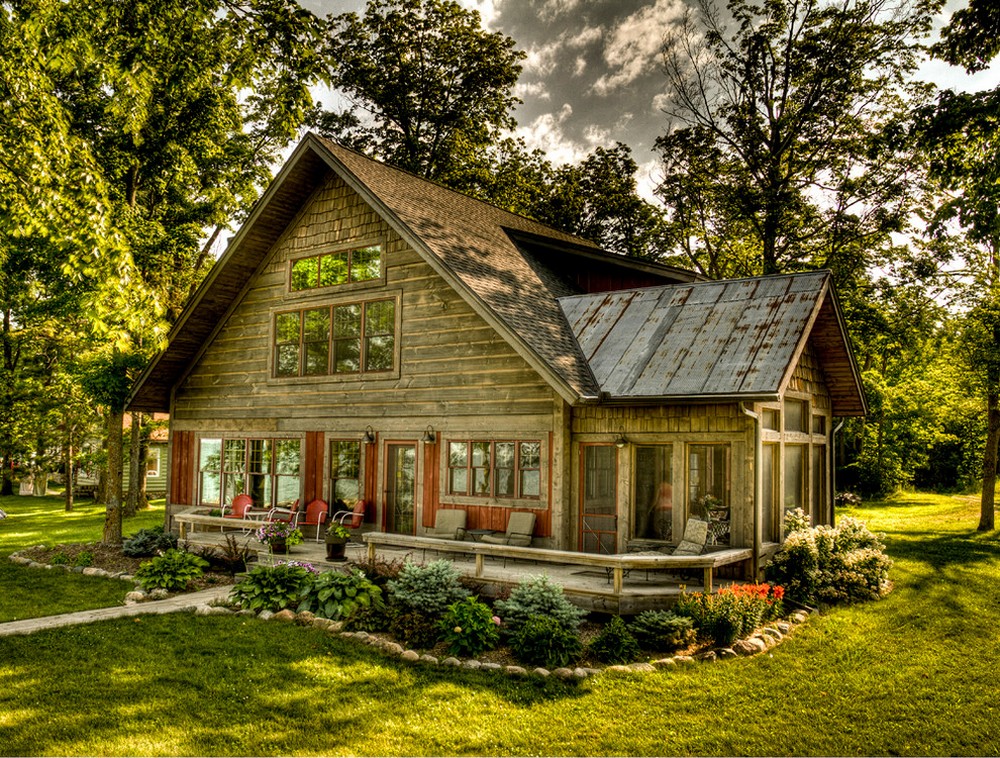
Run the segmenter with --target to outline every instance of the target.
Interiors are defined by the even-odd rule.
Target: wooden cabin
[[[688,271],[608,254],[592,244],[368,159],[314,135],[307,135],[292,155],[182,314],[168,342],[134,388],[129,409],[170,414],[168,514],[193,506],[217,506],[246,491],[262,506],[316,499],[367,503],[366,522],[371,530],[422,535],[442,508],[464,509],[469,529],[503,530],[513,510],[536,513],[533,547],[608,553],[677,543],[691,515],[710,521],[712,544],[754,548],[758,557],[780,539],[783,511],[801,506],[817,524],[831,522],[834,418],[864,414],[865,402],[829,272],[726,281],[705,281]]]

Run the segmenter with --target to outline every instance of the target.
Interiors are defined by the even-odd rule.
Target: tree
[[[911,152],[905,129],[906,109],[926,96],[926,87],[910,82],[920,51],[916,40],[929,29],[929,15],[923,6],[886,0],[846,0],[832,5],[819,0],[732,0],[726,5],[733,21],[730,29],[708,0],[701,0],[699,17],[689,11],[680,27],[665,43],[664,64],[669,90],[670,131],[656,142],[667,167],[661,197],[671,205],[676,239],[698,239],[686,253],[705,271],[747,270],[767,274],[813,267],[832,267],[842,281],[863,272],[890,243],[890,234],[904,230],[910,209]],[[724,259],[720,241],[734,230],[742,242],[732,263]]]
[[[514,40],[499,33],[482,30],[479,12],[466,10],[451,0],[370,0],[363,17],[351,12],[331,18],[324,52],[332,84],[352,102],[351,110],[314,113],[314,122],[321,133],[416,175],[446,183],[468,163],[476,163],[480,153],[501,142],[504,131],[514,127],[512,110],[519,101],[513,93],[524,54],[514,49]]]

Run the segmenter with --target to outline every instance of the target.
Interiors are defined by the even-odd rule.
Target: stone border
[[[22,550],[9,555],[10,562],[32,568],[47,570],[63,570],[68,573],[77,573],[89,576],[95,576],[134,582],[136,577],[126,572],[111,572],[95,567],[89,566],[85,567],[79,566],[40,563],[21,555]],[[33,547],[48,547],[43,544]]]

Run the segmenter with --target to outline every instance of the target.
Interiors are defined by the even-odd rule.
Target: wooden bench
[[[568,551],[498,545],[450,540],[428,537],[377,532],[363,534],[363,540],[367,543],[369,560],[374,560],[377,546],[394,547],[470,555],[475,558],[475,577],[483,577],[484,558],[488,556],[585,567],[597,567],[611,572],[614,594],[621,594],[626,573],[633,570],[651,570],[671,571],[679,569],[698,569],[702,570],[704,592],[711,592],[713,587],[713,572],[718,567],[752,559],[751,548],[735,548],[709,552],[696,556],[642,555],[627,554],[605,555]]]
[[[187,539],[188,531],[195,532],[199,526],[217,528],[223,531],[227,528],[244,532],[259,529],[264,521],[257,519],[246,519],[226,518],[219,516],[211,516],[204,513],[192,512],[173,513],[172,519],[178,526],[180,540]]]

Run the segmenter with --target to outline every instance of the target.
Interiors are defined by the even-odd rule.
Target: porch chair
[[[536,513],[515,511],[510,514],[506,531],[502,534],[483,535],[481,542],[491,544],[517,546],[530,547],[536,518]]]
[[[426,536],[452,540],[464,540],[466,533],[467,511],[459,509],[439,509],[436,514],[434,526],[427,529]]]
[[[240,494],[235,497],[229,506],[222,505],[222,518],[237,519],[246,519],[251,517],[250,512],[253,507],[253,500],[248,494]],[[225,525],[220,526],[220,532],[225,532]]]
[[[319,498],[309,503],[306,508],[304,513],[304,517],[300,518],[298,525],[314,526],[316,531],[316,542],[320,542],[321,527],[327,519],[329,507],[327,503]]]
[[[702,553],[707,543],[709,526],[708,522],[690,517],[687,522],[681,541],[669,554],[681,556],[696,556]]]
[[[346,510],[333,514],[332,521],[350,530],[360,529],[362,527],[366,513],[366,501],[358,499],[355,504],[352,510]]]
[[[296,499],[289,508],[277,507],[273,508],[267,513],[266,521],[282,521],[288,523],[291,528],[296,528],[301,514],[300,505],[300,500]]]

